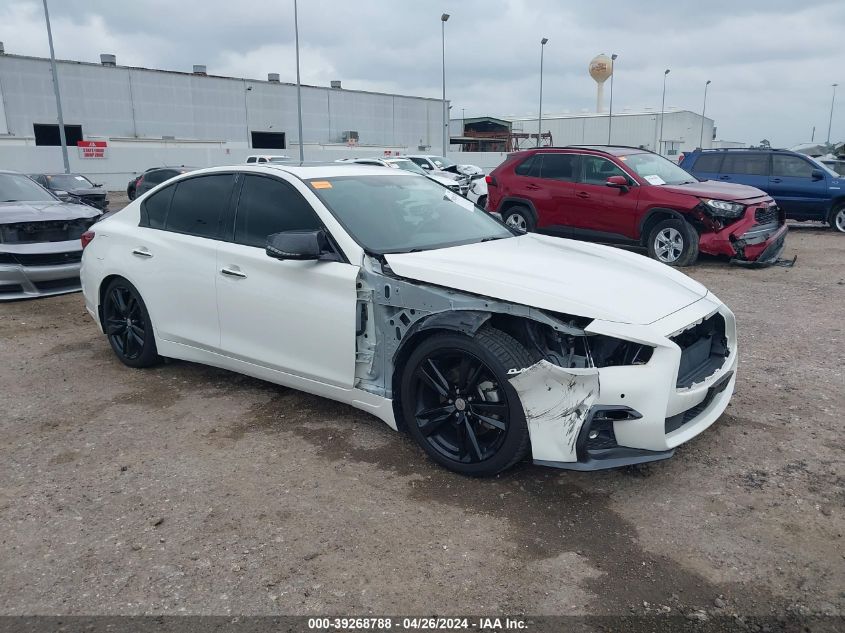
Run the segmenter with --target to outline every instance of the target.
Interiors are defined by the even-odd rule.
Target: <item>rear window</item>
[[[541,157],[537,155],[532,155],[517,166],[514,171],[516,175],[538,177],[540,169]]]
[[[723,156],[722,154],[714,153],[707,153],[705,154],[701,154],[694,163],[693,170],[698,171],[716,173],[720,171],[720,166]]]
[[[165,230],[203,237],[217,237],[219,222],[224,210],[228,204],[234,181],[233,174],[217,174],[183,180],[177,183],[165,224]]]
[[[574,154],[554,154],[551,153],[543,155],[541,174],[541,178],[573,182],[576,178],[578,156]]]
[[[726,174],[755,175],[767,176],[769,172],[769,158],[768,154],[727,153],[724,157],[721,172]]]

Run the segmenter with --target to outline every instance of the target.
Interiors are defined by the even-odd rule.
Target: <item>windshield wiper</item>
[[[487,237],[480,240],[480,243],[503,239],[504,239],[511,236],[489,236],[491,237]]]
[[[19,200],[13,199],[8,199],[6,200],[1,201],[3,202],[19,202]]]

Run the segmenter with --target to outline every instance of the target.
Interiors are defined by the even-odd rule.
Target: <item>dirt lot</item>
[[[841,614],[845,609],[845,480],[841,411],[845,410],[845,271],[845,237],[820,228],[801,226],[789,235],[787,256],[799,255],[796,267],[746,271],[712,259],[688,270],[736,311],[741,335],[741,364],[736,396],[723,419],[668,460],[645,468],[589,473],[558,471],[524,464],[493,480],[467,480],[432,465],[409,439],[349,407],[230,373],[183,362],[171,362],[147,371],[122,367],[86,313],[80,294],[0,305],[0,577],[0,614],[276,613],[295,614],[439,613],[444,614],[694,614]]]

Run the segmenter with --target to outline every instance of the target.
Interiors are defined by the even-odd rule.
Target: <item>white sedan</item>
[[[292,166],[267,164],[203,169],[169,180],[95,226],[83,236],[82,280],[86,306],[122,362],[131,367],[151,366],[163,356],[209,364],[347,403],[377,416],[393,428],[407,431],[432,459],[455,471],[478,476],[497,474],[529,454],[536,463],[577,470],[592,470],[666,459],[678,445],[707,429],[724,412],[735,386],[737,359],[736,323],[730,310],[698,283],[666,265],[618,249],[538,235],[516,233],[467,200],[426,179],[400,171],[360,165]]]

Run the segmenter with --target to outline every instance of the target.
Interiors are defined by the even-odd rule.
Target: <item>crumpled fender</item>
[[[599,370],[595,368],[583,369],[564,369],[545,360],[541,360],[509,380],[520,398],[530,435],[533,459],[556,462],[577,462],[576,443],[581,428],[600,392]]]

